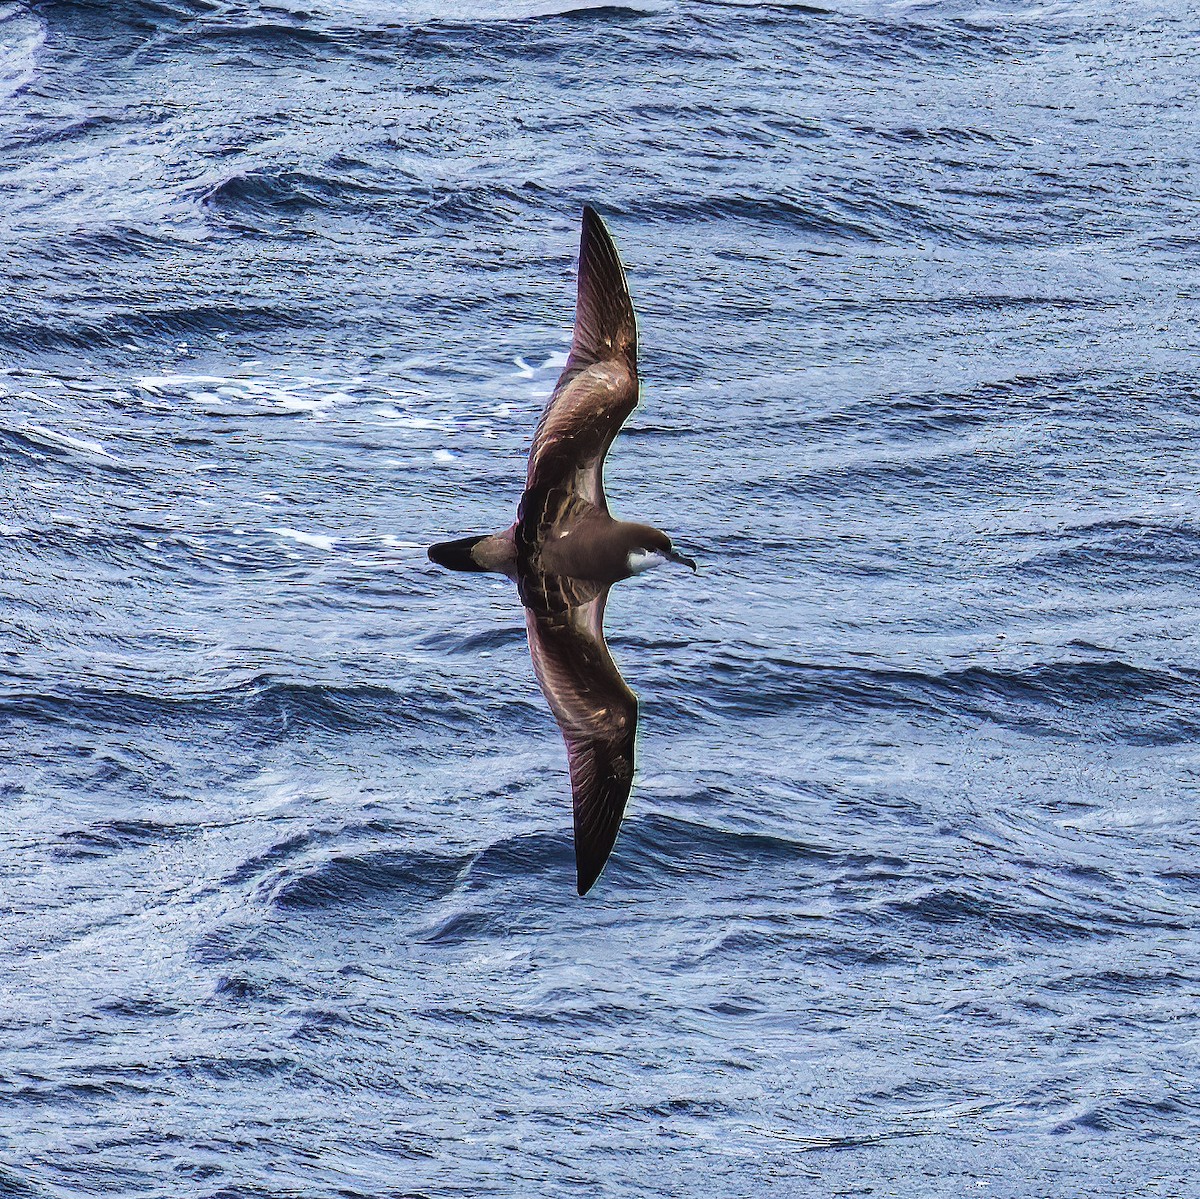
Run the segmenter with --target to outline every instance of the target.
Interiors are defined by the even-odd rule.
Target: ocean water
[[[0,1194],[26,1199],[474,1196],[1200,1196],[1200,290],[1200,17],[1185,3],[741,3],[464,0],[117,0],[0,5]],[[702,570],[663,569],[613,589],[608,640],[642,704],[638,780],[614,859],[587,899],[575,896],[565,751],[530,670],[519,603],[507,581],[437,571],[425,545],[511,521],[534,423],[562,364],[571,324],[579,211],[599,207],[622,248],[641,325],[643,400],[608,462],[613,509],[665,527]]]

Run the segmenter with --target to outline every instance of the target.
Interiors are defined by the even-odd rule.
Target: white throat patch
[[[638,574],[664,563],[668,560],[661,551],[653,550],[636,549],[629,552],[627,556],[628,569],[634,574]]]

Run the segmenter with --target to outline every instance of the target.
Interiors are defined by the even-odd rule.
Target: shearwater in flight
[[[433,562],[453,570],[501,572],[516,580],[525,612],[533,668],[566,743],[572,789],[578,892],[583,896],[594,884],[612,851],[631,790],[638,702],[611,658],[603,634],[604,608],[611,585],[669,560],[695,568],[695,562],[676,551],[666,533],[649,525],[618,520],[610,515],[603,487],[603,461],[621,426],[638,403],[637,332],[632,304],[618,252],[598,213],[586,205],[583,211],[575,323],[569,358],[535,430],[524,490],[514,524],[501,533],[467,537],[431,546],[427,554]]]

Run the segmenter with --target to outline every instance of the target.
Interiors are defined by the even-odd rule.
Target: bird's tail
[[[515,549],[511,539],[503,535],[488,534],[470,536],[433,545],[427,550],[429,559],[436,564],[455,571],[508,573],[515,561]]]

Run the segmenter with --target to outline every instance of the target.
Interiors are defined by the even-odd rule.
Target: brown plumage
[[[596,211],[583,208],[575,327],[569,358],[535,432],[516,522],[502,533],[463,538],[430,547],[430,560],[451,569],[505,573],[516,580],[525,611],[529,645],[536,676],[565,739],[572,785],[578,889],[582,896],[596,881],[614,845],[632,785],[638,703],[611,658],[603,634],[603,613],[610,586],[661,560],[695,564],[674,550],[669,536],[652,526],[616,520],[610,515],[603,487],[603,464],[609,448],[638,401],[636,320],[617,249]]]

